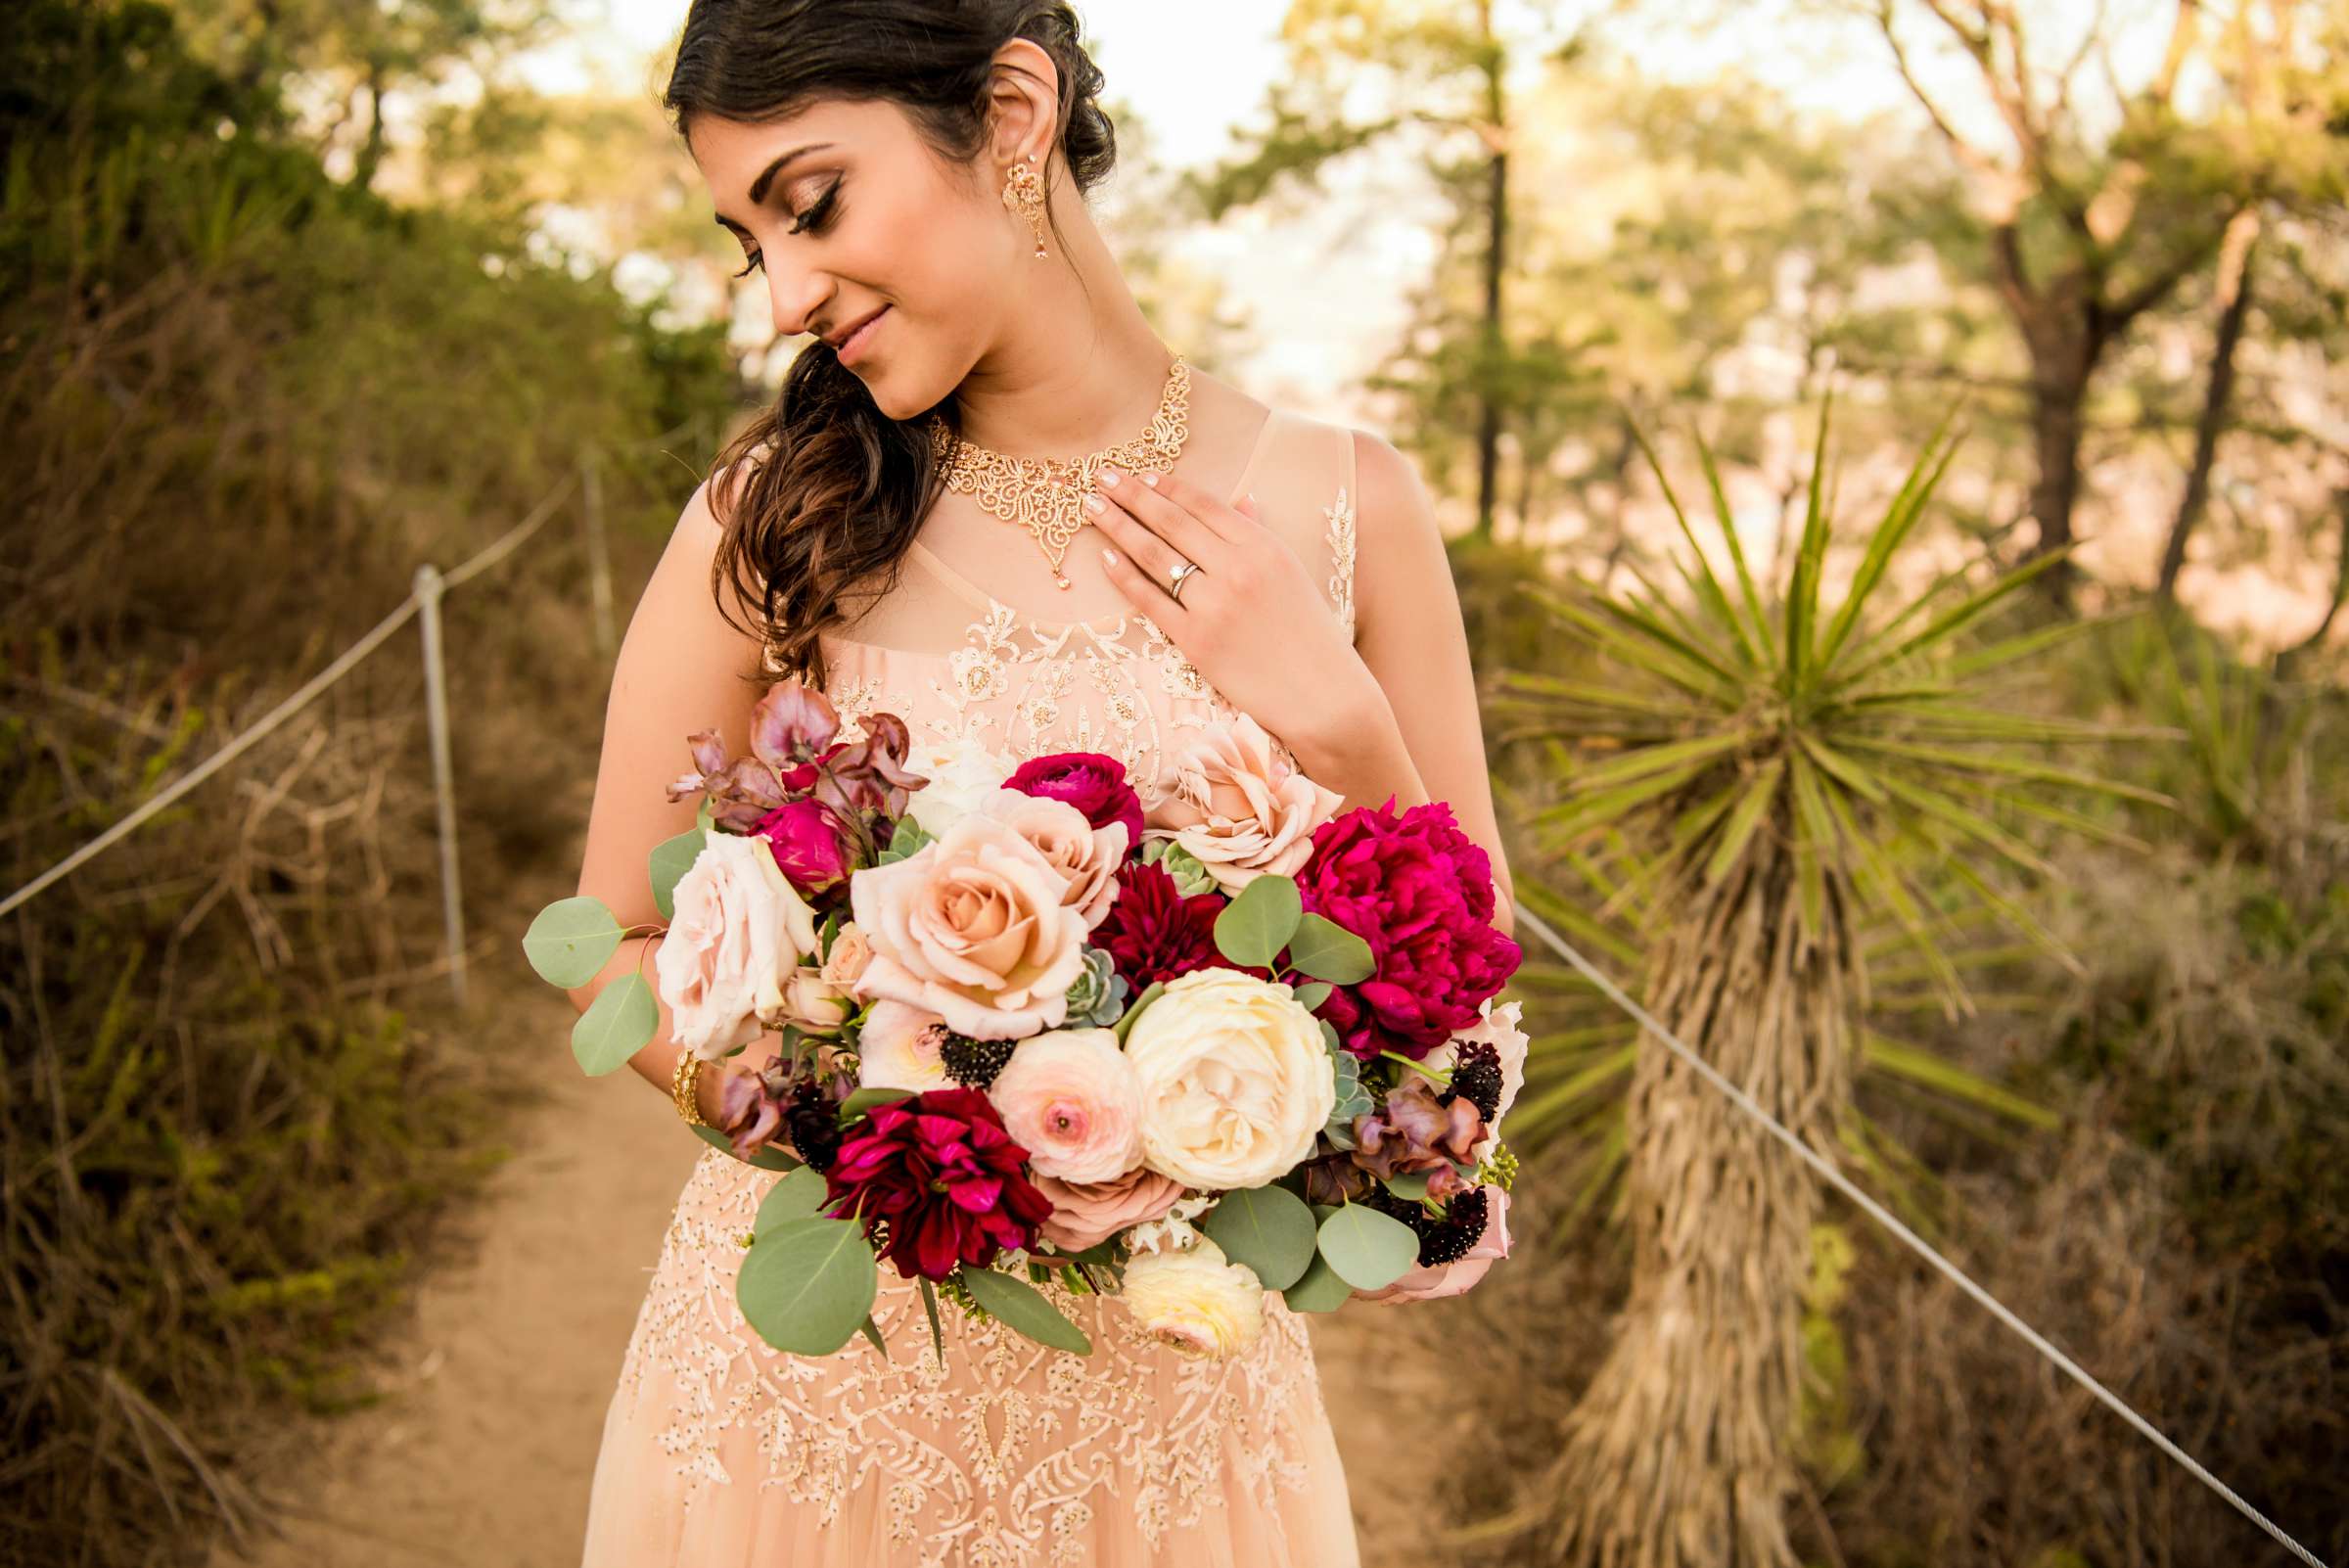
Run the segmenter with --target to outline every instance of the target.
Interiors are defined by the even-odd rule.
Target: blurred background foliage
[[[1522,902],[1652,1002],[1682,993],[1728,892],[1748,885],[1831,961],[1777,1037],[1840,1085],[1805,1130],[1939,1245],[2323,1554],[2349,1555],[2339,1466],[2349,1381],[2349,798],[2338,609],[2349,592],[2349,17],[2321,0],[2014,5],[1996,0],[1297,0],[1266,9],[1270,86],[1212,159],[1161,157],[1172,123],[1119,105],[1122,168],[1100,214],[1162,336],[1278,401],[1288,380],[1414,454],[1446,519]],[[8,421],[0,723],[6,887],[18,887],[236,734],[400,602],[418,562],[453,565],[552,497],[556,523],[450,602],[469,901],[482,950],[571,879],[604,681],[581,517],[592,465],[623,611],[723,428],[781,375],[757,284],[740,285],[691,168],[641,90],[540,88],[511,67],[594,21],[558,0],[20,0],[0,37],[0,412]],[[438,1217],[501,1153],[545,1042],[489,1039],[442,1005],[420,673],[403,638],[135,840],[0,922],[7,1450],[0,1561],[107,1565],[188,1561],[188,1543],[266,1517],[260,1479],[303,1445],[298,1421],[369,1399],[360,1358],[432,1258]],[[1456,1370],[1457,1422],[1421,1499],[1435,1539],[1365,1545],[1482,1562],[2120,1565],[2219,1562],[2261,1547],[2244,1525],[1935,1277],[1718,1118],[1660,1136],[1664,1066],[1577,973],[1532,943],[1517,987],[1538,1038],[1518,1126],[1522,1251],[1475,1293],[1385,1319]],[[1646,1214],[1695,1213],[1724,1166],[1778,1182],[1745,1317],[1708,1320],[1691,1361],[1641,1353],[1665,1261]],[[1775,1403],[1715,1402],[1766,1503],[1723,1539],[1672,1486],[1630,1461],[1552,1470],[1561,1434],[1620,1428],[1660,1388],[1730,1389],[1760,1374]],[[1320,274],[1296,231],[1369,253],[1392,300],[1344,380],[1281,355],[1302,330],[1257,286]],[[2000,580],[2017,582],[1895,669],[1865,706],[1819,705],[1819,670],[1752,644],[1855,603],[1849,646],[1891,646]],[[1884,110],[1830,115],[1752,59],[1693,76],[1658,64],[1723,36],[1833,68]],[[1914,792],[1815,813],[1791,779],[1858,734]],[[1955,408],[1931,499],[1868,553]],[[1727,1068],[1769,1059],[1747,1032],[1697,1040]],[[1984,766],[1915,757],[1964,722]],[[1097,36],[1140,21],[1108,0],[1082,8]],[[1715,1228],[1723,1268],[1762,1238]]]

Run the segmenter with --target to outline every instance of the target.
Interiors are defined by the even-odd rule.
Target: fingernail
[[[1102,497],[1096,494],[1089,494],[1085,497],[1084,504],[1088,510],[1097,513],[1105,512],[1107,508],[1107,503]]]
[[[1104,485],[1113,486],[1119,482],[1121,475],[1113,468],[1105,468],[1100,471],[1099,479]]]
[[[1101,552],[1103,561],[1109,564],[1115,564],[1117,557],[1114,550],[1105,549]]]
[[[1159,475],[1152,473],[1146,473],[1141,476],[1141,480],[1144,484],[1155,488],[1158,484]]]

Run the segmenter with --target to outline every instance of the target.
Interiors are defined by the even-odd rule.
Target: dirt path
[[[516,1131],[520,1152],[494,1176],[465,1229],[472,1245],[420,1285],[414,1322],[392,1349],[381,1404],[319,1427],[315,1484],[272,1489],[309,1499],[253,1557],[216,1551],[209,1568],[576,1568],[604,1409],[673,1202],[699,1151],[664,1098],[628,1073],[589,1082],[561,1057],[549,1066],[550,1100]],[[1425,1530],[1413,1506],[1421,1464],[1399,1443],[1398,1409],[1427,1409],[1430,1390],[1400,1388],[1415,1359],[1394,1355],[1392,1310],[1359,1306],[1310,1326],[1360,1532],[1364,1568],[1391,1568],[1424,1559]]]

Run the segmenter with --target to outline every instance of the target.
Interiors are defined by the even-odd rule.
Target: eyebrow
[[[757,207],[763,202],[771,182],[784,167],[804,156],[830,148],[836,144],[824,142],[805,145],[784,154],[772,161],[753,181],[747,193],[750,206]],[[721,213],[714,216],[715,223],[732,230],[740,228]]]

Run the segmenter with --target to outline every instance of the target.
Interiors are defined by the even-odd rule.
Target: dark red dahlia
[[[1172,876],[1157,864],[1128,861],[1117,872],[1118,890],[1106,916],[1090,936],[1090,944],[1110,954],[1116,971],[1137,992],[1155,981],[1171,980],[1183,973],[1224,963],[1212,936],[1215,920],[1228,901],[1217,891],[1183,896]]]
[[[826,1171],[826,1210],[838,1218],[861,1217],[871,1236],[879,1221],[888,1223],[886,1255],[903,1275],[944,1280],[961,1264],[986,1268],[1002,1250],[1032,1246],[1037,1224],[1052,1213],[1051,1202],[1024,1175],[1028,1151],[1012,1139],[984,1092],[957,1084],[878,1106],[841,1143]]]
[[[1065,752],[1036,757],[1020,763],[1003,786],[1034,796],[1062,800],[1083,812],[1093,827],[1101,828],[1122,820],[1128,827],[1128,852],[1139,849],[1145,821],[1142,806],[1128,779],[1127,766],[1111,756],[1091,752]]]
[[[1495,901],[1489,854],[1457,826],[1448,803],[1437,800],[1395,813],[1392,795],[1383,806],[1347,811],[1315,829],[1312,855],[1297,878],[1303,906],[1362,938],[1371,947],[1376,967],[1370,979],[1334,989],[1316,1012],[1335,1028],[1347,1051],[1370,1061],[1389,1049],[1415,1061],[1478,1021],[1481,1001],[1499,991],[1520,963],[1520,946],[1493,926]]]

